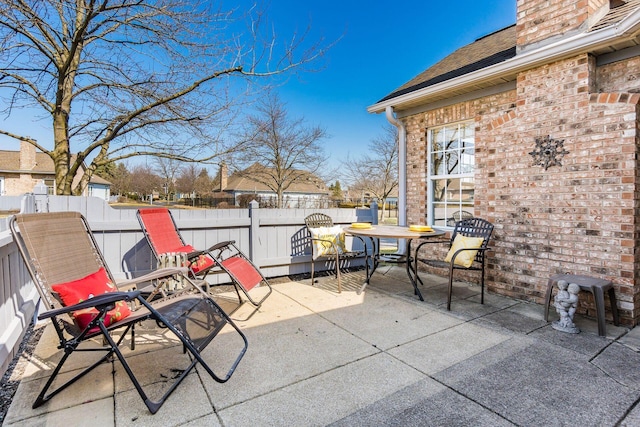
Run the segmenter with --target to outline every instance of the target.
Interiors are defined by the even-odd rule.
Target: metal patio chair
[[[15,242],[40,295],[44,311],[37,317],[41,320],[50,319],[58,337],[59,347],[64,353],[34,403],[33,408],[40,406],[115,355],[150,412],[156,413],[169,396],[196,365],[200,364],[215,381],[223,383],[231,377],[247,349],[247,338],[212,298],[201,290],[201,286],[188,276],[188,268],[173,268],[161,269],[138,278],[121,283],[117,288],[85,218],[78,212],[57,212],[15,215],[10,221],[10,228]],[[191,357],[184,360],[184,369],[170,371],[180,373],[160,398],[155,401],[147,395],[119,347],[131,330],[131,348],[135,351],[135,325],[144,320],[154,320],[164,332],[171,331],[182,345],[174,347],[176,351],[189,352]],[[235,348],[221,347],[226,356],[223,364],[230,363],[230,368],[222,367],[223,374],[216,373],[201,356],[201,352],[210,344],[227,325],[237,333],[238,353],[235,357]],[[78,352],[104,352],[96,362],[78,372],[62,384],[51,387],[69,358]],[[169,297],[163,296],[162,288],[175,279],[182,283],[183,289],[173,289]],[[159,364],[152,353],[146,353],[150,364]],[[143,297],[140,286],[147,286],[149,298]],[[167,382],[168,375],[162,375],[157,381]]]
[[[311,243],[312,250],[311,267],[311,283],[314,284],[315,264],[316,260],[322,258],[334,263],[338,285],[338,292],[342,292],[341,279],[341,262],[350,259],[364,257],[367,263],[367,248],[363,238],[359,236],[352,236],[357,238],[362,242],[363,250],[347,250],[344,243],[345,235],[339,226],[335,226],[332,218],[326,214],[320,213],[314,213],[309,215],[305,218],[305,222],[308,232],[308,238]],[[323,249],[323,253],[319,253],[319,248]]]
[[[271,293],[272,289],[268,281],[253,262],[236,246],[234,241],[226,241],[218,243],[205,250],[196,250],[190,245],[185,244],[170,210],[166,208],[150,208],[148,209],[138,209],[137,214],[138,220],[151,249],[159,264],[163,263],[167,256],[182,254],[193,278],[205,279],[206,275],[213,270],[224,271],[230,278],[238,298],[239,304],[244,303],[239,291],[245,295],[247,301],[254,306],[257,310]],[[256,291],[261,288],[266,287],[266,291]],[[209,287],[208,282],[204,286]]]
[[[453,276],[454,270],[473,270],[481,272],[481,303],[484,303],[485,254],[488,249],[488,244],[494,228],[493,224],[481,218],[471,218],[458,221],[455,225],[454,230],[449,241],[438,241],[428,240],[419,244],[416,250],[415,265],[417,271],[419,261],[434,267],[444,268],[448,268],[449,274],[447,305],[447,310],[451,310],[452,288]],[[429,259],[419,258],[419,251],[424,245],[448,243],[449,247],[449,251],[445,259]]]

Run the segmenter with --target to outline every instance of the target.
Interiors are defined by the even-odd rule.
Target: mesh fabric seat
[[[272,290],[267,280],[260,271],[236,245],[234,241],[220,242],[205,250],[196,250],[190,245],[185,244],[170,210],[166,208],[138,209],[137,216],[151,249],[159,263],[164,254],[183,253],[187,260],[192,277],[204,279],[209,272],[215,269],[227,273],[235,289],[239,302],[243,303],[240,291],[245,295],[247,301],[258,309],[270,294]],[[261,288],[266,288],[266,292],[257,292],[256,289]]]
[[[317,234],[313,231],[323,228],[328,229],[334,227],[333,219],[328,215],[320,213],[313,213],[305,218],[305,222],[308,232],[308,238],[311,243],[312,250],[311,265],[311,283],[314,284],[315,265],[316,259],[323,258],[330,260],[329,264],[333,263],[335,268],[338,285],[338,292],[342,291],[341,280],[341,266],[343,261],[352,258],[364,257],[368,273],[367,254],[367,247],[361,236],[355,236],[362,242],[363,250],[346,250],[346,248],[340,248],[338,243],[334,240],[330,240],[321,238],[313,237]],[[317,252],[317,245],[313,243],[320,243],[320,245],[330,249],[326,255],[319,255]]]
[[[471,218],[458,221],[455,225],[454,230],[449,241],[426,241],[421,243],[416,250],[415,264],[417,272],[418,260],[433,267],[448,268],[449,274],[447,305],[447,310],[451,309],[452,290],[453,274],[454,270],[472,270],[481,271],[481,303],[484,303],[485,254],[488,249],[488,245],[494,226],[489,222],[480,218]],[[427,244],[441,244],[448,243],[451,257],[450,261],[446,261],[441,259],[431,259],[419,258],[419,252],[422,247]],[[477,238],[482,241],[473,247],[461,248],[454,251],[451,251],[457,236],[469,238]],[[476,251],[468,266],[462,265],[457,261],[465,256],[465,254],[474,254],[470,251]]]
[[[187,268],[173,268],[161,269],[144,276],[119,284],[120,288],[111,290],[115,283],[85,219],[78,212],[61,212],[15,215],[10,222],[11,232],[40,295],[45,312],[39,314],[39,320],[50,319],[64,353],[33,405],[34,409],[43,404],[87,374],[95,373],[94,369],[115,355],[151,413],[156,413],[169,396],[196,365],[200,364],[215,381],[223,383],[231,377],[247,349],[247,338],[214,300],[208,295],[189,277]],[[185,358],[184,367],[165,392],[156,400],[149,397],[119,347],[131,330],[131,348],[135,351],[135,325],[144,320],[151,320],[162,326],[163,335],[168,329],[182,345],[172,347],[179,351],[190,352],[190,358]],[[224,327],[235,331],[234,340],[239,345],[230,350],[225,346],[225,364],[221,374],[214,371],[200,354],[213,341]],[[61,385],[55,380],[68,359],[78,352],[105,353],[94,363],[83,369]],[[162,289],[167,283],[178,279],[184,288],[173,291],[169,297],[165,297]],[[145,299],[137,286],[146,286],[151,289],[149,298]],[[163,361],[154,359],[154,353],[143,353],[149,357],[149,365],[157,365]],[[157,381],[166,383],[167,377],[162,375]],[[70,302],[69,298],[77,298],[79,302]]]

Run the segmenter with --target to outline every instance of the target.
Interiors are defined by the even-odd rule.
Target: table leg
[[[372,263],[371,268],[369,268],[369,261],[367,258],[365,252],[366,273],[366,277],[365,281],[362,286],[357,292],[358,296],[363,292],[370,281],[370,279],[377,268],[378,264],[379,250],[379,244],[377,245],[374,237],[369,237],[372,245],[372,250],[370,258]]]
[[[417,268],[415,271],[412,263],[413,259],[411,256],[411,239],[407,239],[406,265],[406,271],[409,278],[414,288],[414,293],[419,297],[420,301],[424,301],[423,297],[418,287],[418,282],[423,285],[423,284],[419,276],[418,277]]]

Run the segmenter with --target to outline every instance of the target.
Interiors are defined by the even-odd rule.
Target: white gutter
[[[395,118],[392,106],[386,106],[386,117],[388,121],[398,129],[398,225],[403,226],[407,226],[407,219],[406,204],[407,200],[406,189],[407,166],[406,145],[406,130],[403,123],[399,120]]]
[[[608,46],[615,42],[619,42],[635,37],[640,29],[640,7],[615,26],[606,27],[592,32],[582,33],[536,49],[518,54],[514,57],[501,63],[478,70],[459,77],[390,99],[373,105],[367,108],[368,113],[380,113],[394,107],[398,107],[405,103],[414,103],[421,99],[464,86],[477,84],[485,80],[494,79],[520,72],[567,57],[594,50]]]

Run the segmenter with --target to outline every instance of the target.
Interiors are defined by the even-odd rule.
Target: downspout
[[[392,106],[387,106],[385,110],[387,120],[398,129],[398,214],[398,225],[403,226],[407,226],[406,199],[406,179],[407,175],[406,166],[406,130],[404,124],[395,117]],[[398,244],[397,255],[402,256],[406,254],[406,244],[403,239],[398,239]]]
[[[403,226],[407,226],[406,200],[407,202],[406,185],[407,172],[406,167],[407,163],[406,148],[406,130],[404,124],[395,117],[392,106],[387,106],[385,110],[387,120],[393,125],[398,128],[398,201],[398,225]]]

